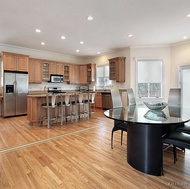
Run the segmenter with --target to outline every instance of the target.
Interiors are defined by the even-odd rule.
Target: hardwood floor
[[[75,189],[94,189],[92,188],[103,189],[154,188],[190,188],[190,150],[184,152],[178,151],[178,160],[176,164],[173,164],[173,155],[170,149],[164,152],[164,176],[153,176],[142,173],[134,169],[127,163],[126,156],[126,145],[127,133],[124,133],[123,145],[120,145],[120,131],[114,133],[114,147],[112,150],[110,141],[111,135],[111,131],[113,124],[113,120],[106,118],[101,110],[96,110],[91,119],[77,122],[73,124],[69,123],[62,126],[58,125],[53,125],[49,130],[44,126],[30,125],[27,120],[26,116],[9,118],[4,119],[0,117],[0,188],[29,189],[27,188],[40,189],[56,189],[60,188]]]

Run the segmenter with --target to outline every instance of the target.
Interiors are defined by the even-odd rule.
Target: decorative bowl
[[[145,105],[151,110],[163,110],[168,104],[165,102],[144,102]]]

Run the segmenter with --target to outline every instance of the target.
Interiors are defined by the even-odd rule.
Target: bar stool
[[[61,125],[63,125],[63,121],[64,122],[68,121],[69,117],[71,120],[71,103],[70,94],[66,93],[68,94],[60,94],[60,99],[58,103],[59,110],[59,114]]]
[[[56,94],[52,94],[50,93],[46,95],[46,103],[42,103],[42,108],[45,109],[46,109],[46,116],[41,116],[41,124],[43,124],[43,121],[46,120],[47,122],[47,128],[50,128],[50,122],[52,121],[56,121],[57,124],[57,99],[58,95]],[[54,116],[52,116],[53,110],[55,110],[54,112]]]
[[[95,97],[96,93],[94,91],[93,93],[89,93],[89,109],[91,114],[91,106],[93,103],[93,109],[92,113],[96,112],[95,111]]]
[[[79,119],[87,117],[88,120],[89,118],[89,97],[88,93],[79,93],[78,96],[77,105],[78,103],[78,111]]]
[[[80,94],[76,93],[71,93],[70,96],[71,109],[70,107],[71,115],[71,121],[72,123],[74,119],[76,123],[78,120],[78,107],[77,103],[78,95]]]

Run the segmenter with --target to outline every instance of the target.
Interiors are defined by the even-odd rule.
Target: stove
[[[63,91],[62,92],[61,87],[48,87],[48,92],[57,93],[67,93]]]

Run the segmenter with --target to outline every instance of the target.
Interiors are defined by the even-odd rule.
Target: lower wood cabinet
[[[97,92],[95,98],[95,107],[98,108],[102,108],[102,93],[101,92]]]

